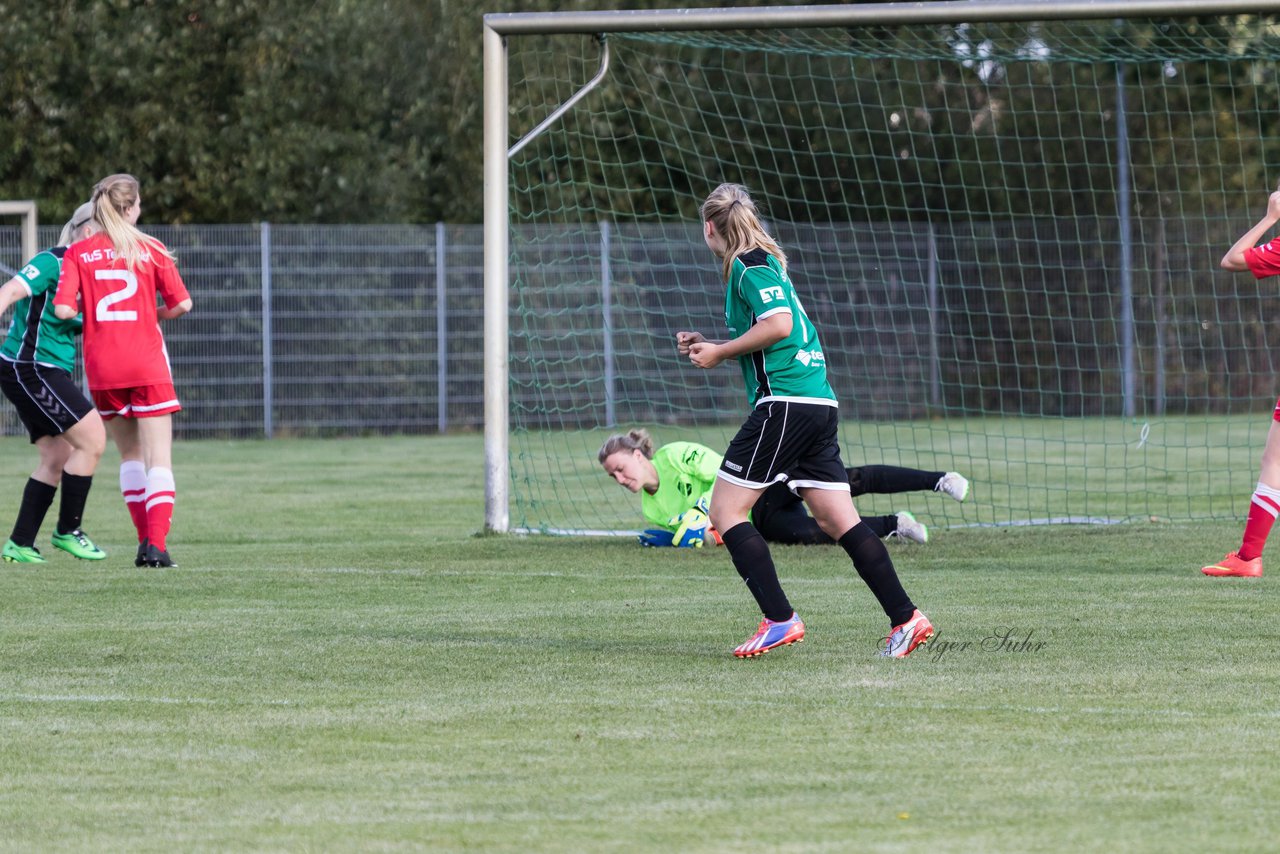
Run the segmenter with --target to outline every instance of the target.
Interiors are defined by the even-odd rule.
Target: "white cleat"
[[[969,491],[969,481],[963,476],[956,472],[946,472],[935,485],[934,490],[945,494],[960,502],[964,501]]]
[[[898,526],[895,533],[898,537],[922,544],[927,543],[929,535],[926,525],[920,522],[909,511],[899,511],[896,515]]]

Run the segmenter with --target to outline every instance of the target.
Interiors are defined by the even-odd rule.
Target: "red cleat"
[[[886,647],[880,652],[880,656],[904,658],[919,646],[926,644],[935,635],[935,630],[929,619],[917,609],[906,622],[894,627],[885,641]]]
[[[1209,576],[1218,577],[1261,577],[1263,573],[1260,556],[1250,560],[1245,560],[1240,557],[1237,552],[1231,552],[1216,564],[1202,567],[1202,573]]]

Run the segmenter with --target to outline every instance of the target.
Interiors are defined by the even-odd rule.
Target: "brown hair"
[[[701,206],[701,217],[704,222],[711,222],[726,244],[726,250],[722,258],[724,280],[729,280],[733,262],[741,254],[752,249],[761,249],[778,259],[785,271],[787,262],[785,254],[779,245],[766,231],[761,223],[757,209],[746,187],[736,184],[726,183],[718,186],[707,198]]]
[[[601,447],[598,453],[598,462],[603,465],[607,458],[617,452],[640,450],[646,458],[652,459],[654,452],[654,442],[648,431],[643,428],[635,428],[624,434],[616,434],[608,438]]]
[[[174,261],[174,256],[158,240],[143,233],[126,220],[125,214],[139,198],[139,182],[133,176],[126,174],[116,174],[104,178],[95,185],[91,201],[94,206],[94,218],[111,241],[118,257],[124,259],[130,271],[147,253],[157,253]]]

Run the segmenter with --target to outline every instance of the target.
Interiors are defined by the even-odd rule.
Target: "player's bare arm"
[[[31,295],[31,291],[24,280],[16,276],[7,281],[0,289],[0,314],[4,313],[12,305],[22,299]]]
[[[159,307],[157,310],[157,318],[160,320],[171,320],[181,316],[187,313],[191,310],[193,303],[192,299],[188,298],[181,301],[173,307]]]
[[[1262,238],[1280,219],[1280,189],[1270,195],[1265,215],[1231,247],[1221,260],[1220,265],[1223,269],[1233,272],[1245,272],[1249,270],[1245,257],[1245,252],[1258,245]]]
[[[689,356],[691,363],[700,368],[707,369],[716,367],[724,361],[749,353],[762,350],[790,335],[793,325],[793,318],[790,312],[779,312],[759,321],[740,337],[728,341],[718,342],[703,341],[689,345]]]

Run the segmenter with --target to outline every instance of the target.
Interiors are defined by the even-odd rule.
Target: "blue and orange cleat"
[[[889,636],[885,640],[886,647],[880,652],[880,656],[900,658],[904,658],[918,647],[927,643],[935,633],[934,625],[916,608],[908,621],[892,628]]]
[[[733,650],[733,654],[738,658],[756,657],[778,647],[802,641],[805,635],[805,625],[794,611],[790,619],[776,622],[763,617],[754,636]]]
[[[1231,552],[1216,564],[1202,567],[1202,573],[1209,576],[1218,577],[1262,577],[1263,571],[1260,556],[1250,560],[1243,560],[1237,552]]]

